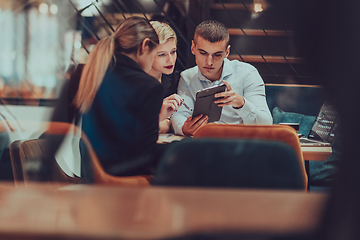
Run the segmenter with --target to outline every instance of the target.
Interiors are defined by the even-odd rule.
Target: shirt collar
[[[214,82],[213,82],[209,80],[204,76],[202,74],[200,70],[198,68],[198,79],[201,81],[210,82],[216,84],[218,84],[222,82],[222,80],[226,80],[226,78],[228,78],[233,73],[232,68],[230,62],[231,61],[226,58],[224,60],[223,67],[220,79]]]

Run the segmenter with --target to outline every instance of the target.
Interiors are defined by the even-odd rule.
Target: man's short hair
[[[201,23],[196,27],[194,37],[194,41],[196,45],[196,38],[199,36],[208,41],[212,43],[219,42],[224,40],[227,41],[226,47],[227,46],[229,45],[229,33],[225,25],[217,21],[213,20],[208,20]]]

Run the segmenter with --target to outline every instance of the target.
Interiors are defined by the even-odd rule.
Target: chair
[[[284,189],[301,190],[306,189],[297,154],[295,153],[294,149],[287,144],[277,141],[250,139],[186,139],[170,146],[165,153],[161,161],[152,184],[164,186],[200,187],[243,188],[280,189]]]
[[[54,156],[51,157],[51,159],[44,159],[49,142],[46,141],[46,139],[32,139],[18,143],[16,140],[12,145],[12,149],[15,153],[15,151],[18,146],[20,160],[22,169],[22,177],[24,182],[35,180],[47,180],[52,182],[71,183],[78,183],[85,182],[85,179],[77,176],[76,175],[72,176],[67,175],[62,169],[57,162]],[[41,160],[47,161],[51,161],[50,169],[46,169],[46,179],[38,179],[39,163]],[[14,156],[14,152],[12,158],[14,159],[13,163],[18,162],[17,156]],[[19,171],[17,166],[14,171]],[[20,175],[17,176],[20,177]]]
[[[307,186],[308,180],[305,167],[301,148],[300,144],[299,139],[294,129],[288,126],[282,125],[255,125],[233,124],[225,124],[209,123],[200,128],[194,133],[193,138],[224,138],[228,139],[230,138],[253,139],[259,139],[279,141],[283,142],[291,146],[294,150],[298,157],[299,164],[301,173],[303,177],[304,185]]]
[[[81,131],[80,147],[83,149],[82,154],[82,161],[85,161],[85,175],[89,180],[95,184],[110,185],[122,186],[137,187],[142,187],[149,186],[151,181],[153,177],[152,175],[128,176],[120,177],[111,175],[105,172],[94,151],[92,147],[90,142],[86,136],[85,133],[80,130],[74,125],[69,123],[61,122],[50,122],[47,129],[46,134],[53,135],[58,135],[62,136],[66,135],[69,131],[71,127],[74,127],[74,131]]]
[[[74,125],[66,122],[47,122],[42,124],[25,121],[21,123],[28,128],[34,127],[44,129],[43,139],[34,139],[26,141],[14,141],[10,146],[10,152],[15,182],[17,184],[32,180],[42,181],[43,180],[57,182],[76,183],[85,182],[97,184],[101,184],[121,186],[140,187],[149,186],[153,176],[149,175],[140,176],[118,177],[107,174],[102,167],[90,143],[85,134]],[[56,151],[64,138],[71,131],[81,131],[80,146],[83,150],[83,155],[81,158],[84,163],[86,170],[85,178],[68,176],[61,168],[55,159],[52,151]],[[46,176],[39,180],[37,175],[39,168],[34,172],[29,174],[34,168],[39,167],[39,160],[52,161],[46,166],[51,166],[51,169],[43,172]]]
[[[20,156],[20,146],[22,142],[21,140],[17,140],[10,144],[10,145],[9,149],[12,168],[15,186],[16,185],[24,183],[24,180],[22,166]]]
[[[26,182],[34,180],[34,176],[31,176],[31,167],[34,171],[34,164],[36,165],[38,161],[42,159],[44,152],[46,148],[46,140],[42,139],[33,139],[27,141],[21,140],[17,140],[10,144],[10,155],[15,185],[20,185]],[[77,176],[76,175],[72,176],[67,175],[58,164],[54,157],[53,157],[51,168],[47,173],[48,181],[56,182],[69,183],[78,183],[85,182],[85,179]]]

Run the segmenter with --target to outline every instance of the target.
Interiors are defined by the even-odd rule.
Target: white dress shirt
[[[199,70],[197,66],[186,70],[182,72],[178,87],[178,93],[189,107],[193,109],[196,98],[196,92],[205,88],[221,84],[223,79],[227,81],[235,92],[244,97],[245,103],[243,107],[239,109],[235,109],[231,106],[223,106],[221,117],[218,122],[221,123],[236,124],[240,123],[249,124],[272,124],[272,117],[267,105],[265,94],[265,88],[264,83],[256,68],[249,64],[235,60],[224,59],[224,62],[221,77],[219,80],[213,82],[204,77]],[[174,130],[176,134],[184,135],[182,131],[183,124],[190,115],[192,115],[192,112],[183,106],[180,106],[177,111],[172,115],[171,119]]]

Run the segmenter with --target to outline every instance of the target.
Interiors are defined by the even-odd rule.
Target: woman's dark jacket
[[[158,159],[161,153],[159,147],[156,143],[158,136],[158,117],[161,107],[164,93],[163,86],[154,78],[145,73],[137,63],[125,55],[117,54],[115,64],[110,64],[102,83],[89,110],[83,117],[83,129],[90,141],[101,163],[107,172],[113,175],[124,176],[129,175],[154,174]]]
[[[177,90],[180,77],[180,72],[178,71],[174,71],[173,73],[168,75],[162,73],[161,82],[164,88],[164,98],[165,98],[175,93],[177,93]]]

